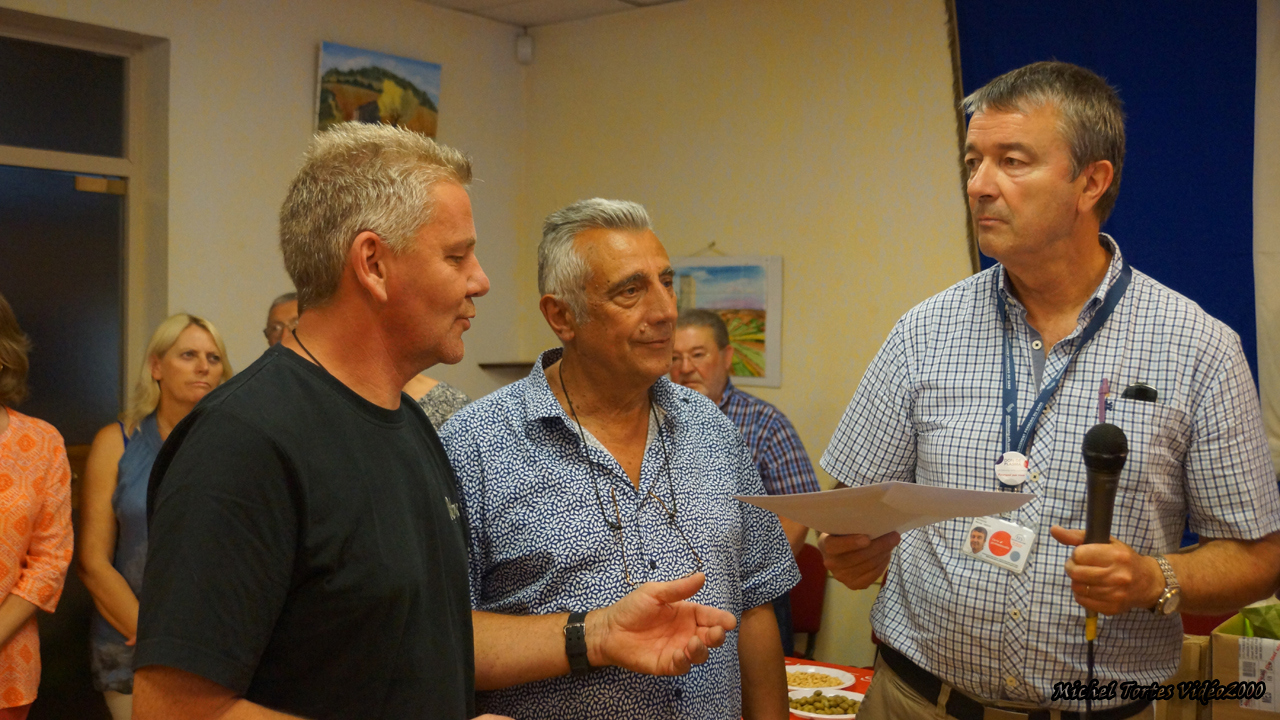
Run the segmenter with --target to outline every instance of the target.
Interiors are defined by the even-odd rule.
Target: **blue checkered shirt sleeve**
[[[916,440],[913,428],[909,349],[904,341],[906,317],[895,325],[870,365],[845,411],[820,464],[843,485],[854,487],[881,481],[915,482]]]
[[[820,488],[811,461],[799,436],[787,417],[773,405],[740,390],[730,383],[720,404],[721,409],[738,428],[751,452],[767,493],[773,495],[818,492]]]

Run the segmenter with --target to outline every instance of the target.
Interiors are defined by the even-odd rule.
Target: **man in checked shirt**
[[[1044,61],[1004,74],[963,101],[970,118],[964,154],[970,207],[981,250],[999,263],[920,304],[898,322],[866,373],[820,463],[844,484],[854,486],[893,480],[1035,495],[1027,505],[1003,517],[979,520],[1036,536],[1024,566],[1015,572],[964,552],[975,519],[959,519],[885,537],[825,536],[820,540],[829,569],[850,588],[864,588],[889,571],[871,619],[882,644],[875,677],[859,716],[870,718],[1048,718],[1050,708],[1067,720],[1082,716],[1084,701],[1053,698],[1053,685],[1086,679],[1085,609],[1100,613],[1095,672],[1099,682],[1163,683],[1177,670],[1182,636],[1178,610],[1202,614],[1230,612],[1275,590],[1280,559],[1280,501],[1260,417],[1259,401],[1237,334],[1192,303],[1127,265],[1115,240],[1099,231],[1117,197],[1125,149],[1121,101],[1105,81],[1085,68]],[[1086,491],[1080,440],[1098,418],[1098,395],[1105,379],[1115,391],[1107,401],[1107,419],[1126,431],[1130,450],[1119,484],[1110,544],[1082,545]],[[1095,720],[1154,716],[1150,704],[1117,697],[1093,702]],[[1175,553],[1186,514],[1203,541],[1193,552]],[[1157,389],[1156,401],[1121,396],[1118,390],[1141,381]],[[992,463],[1005,459],[999,481]]]
[[[821,489],[802,441],[785,415],[773,405],[736,388],[730,379],[733,356],[727,326],[718,313],[704,309],[687,309],[680,312],[673,344],[673,362],[670,375],[673,382],[697,391],[712,400],[740,430],[751,452],[767,493],[771,495],[817,492]],[[790,592],[776,599],[773,604],[779,626],[784,653],[789,656],[794,653]],[[796,560],[807,537],[808,527],[780,515],[780,521]]]

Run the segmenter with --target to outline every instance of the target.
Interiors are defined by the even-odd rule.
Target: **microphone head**
[[[1127,437],[1119,427],[1108,423],[1102,423],[1094,426],[1087,432],[1082,445],[1082,453],[1086,467],[1092,470],[1107,472],[1119,472],[1123,467],[1127,458],[1128,450]]]

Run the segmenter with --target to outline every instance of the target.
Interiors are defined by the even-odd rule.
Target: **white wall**
[[[499,383],[475,367],[478,358],[509,356],[513,316],[516,211],[523,178],[522,72],[513,55],[516,28],[409,0],[380,0],[376,3],[345,0],[224,0],[220,2],[169,2],[161,0],[5,0],[14,9],[165,38],[170,40],[169,311],[188,311],[210,318],[225,335],[231,360],[237,369],[247,366],[266,348],[261,332],[269,299],[291,288],[277,248],[277,212],[313,129],[318,45],[323,39],[443,64],[439,139],[473,154],[477,179],[472,191],[481,258],[494,289],[477,303],[479,317],[466,337],[468,356],[460,366],[431,371],[478,396],[493,390]]]
[[[525,357],[557,344],[536,309],[536,246],[541,220],[548,212],[580,198],[601,195],[645,203],[671,256],[690,254],[713,242],[728,254],[779,254],[784,257],[783,386],[749,390],[778,405],[791,418],[816,464],[867,365],[895,321],[911,307],[970,273],[944,2],[850,2],[846,0],[690,0],[678,3],[532,30],[536,55],[527,80],[529,178],[520,219],[519,294]],[[867,611],[874,589],[856,594],[832,582],[825,631],[820,635],[819,658],[864,665],[871,660]]]

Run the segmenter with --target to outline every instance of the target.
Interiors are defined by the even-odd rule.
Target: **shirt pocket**
[[[1132,528],[1132,537],[1121,538],[1144,554],[1170,550],[1168,543],[1180,533],[1187,510],[1185,492],[1185,462],[1191,431],[1191,418],[1186,411],[1174,405],[1116,397],[1109,402],[1107,421],[1122,429],[1127,437],[1129,452],[1120,480],[1116,508],[1117,520],[1141,520],[1137,522],[1116,523],[1112,526]]]

